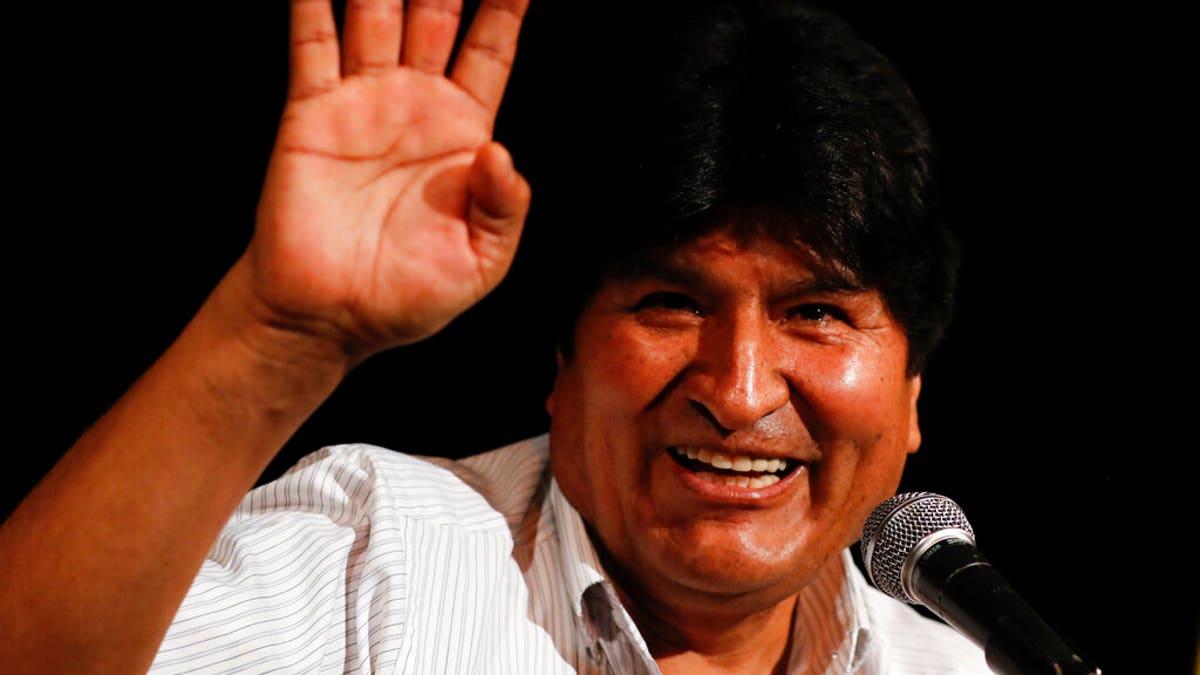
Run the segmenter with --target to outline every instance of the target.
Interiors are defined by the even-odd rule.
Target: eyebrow
[[[704,289],[713,285],[711,278],[703,269],[679,265],[668,259],[647,257],[636,260],[614,272],[614,278],[626,280],[655,279],[669,284],[692,288]],[[847,273],[841,273],[830,265],[817,265],[811,277],[791,281],[778,290],[778,295],[782,297],[824,293],[849,293],[865,290],[865,286]]]

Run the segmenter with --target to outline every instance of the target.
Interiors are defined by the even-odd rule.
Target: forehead
[[[607,277],[611,280],[650,278],[692,286],[700,284],[718,274],[744,278],[748,281],[756,277],[781,276],[793,283],[814,287],[845,290],[862,290],[863,285],[856,274],[847,266],[820,254],[813,246],[793,235],[780,235],[760,226],[725,225],[707,230],[676,243],[651,247],[619,264]]]

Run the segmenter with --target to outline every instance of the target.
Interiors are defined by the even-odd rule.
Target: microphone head
[[[913,567],[922,554],[933,544],[948,538],[966,539],[974,544],[974,532],[960,507],[948,498],[931,492],[911,492],[899,494],[883,502],[873,510],[863,526],[861,548],[864,566],[872,583],[889,596],[914,604],[921,604],[908,588]]]

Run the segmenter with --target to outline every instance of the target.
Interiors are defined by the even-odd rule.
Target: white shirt
[[[653,658],[606,576],[580,517],[563,496],[549,471],[546,435],[461,460],[412,456],[368,445],[329,447],[306,457],[282,477],[249,493],[217,539],[164,639],[151,673],[464,673],[534,675],[545,673],[659,673]],[[798,601],[789,672],[858,673],[862,675],[987,674],[981,650],[952,629],[869,587],[847,552],[843,556],[844,575],[809,585]]]

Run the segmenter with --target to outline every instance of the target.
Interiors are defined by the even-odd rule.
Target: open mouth
[[[683,467],[707,482],[717,485],[755,489],[763,488],[777,483],[801,465],[799,462],[780,458],[765,458],[742,455],[727,455],[704,448],[685,446],[669,447],[669,455]]]

